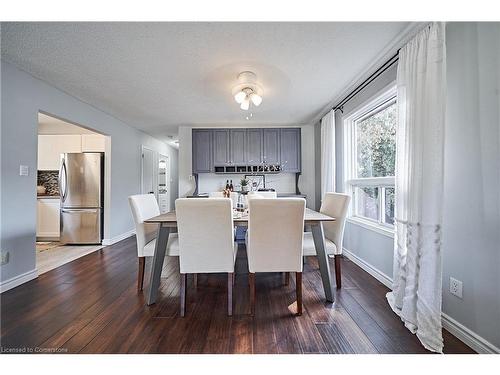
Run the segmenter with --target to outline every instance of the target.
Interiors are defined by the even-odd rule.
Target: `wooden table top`
[[[306,224],[312,224],[320,222],[328,222],[335,221],[336,219],[316,211],[306,208],[304,220]],[[148,223],[167,224],[177,224],[177,220],[175,210],[167,213],[156,216],[144,221],[144,222]],[[233,217],[234,223],[243,225],[248,223],[248,215],[243,214],[243,216],[239,217]]]

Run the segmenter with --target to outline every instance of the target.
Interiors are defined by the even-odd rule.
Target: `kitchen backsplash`
[[[45,171],[39,170],[37,174],[37,185],[46,187],[46,195],[59,195],[58,176],[58,171]]]
[[[199,175],[199,193],[206,193],[218,191],[222,191],[224,188],[227,180],[232,180],[235,190],[240,189],[240,180],[246,175],[242,174],[229,174],[225,175],[221,174],[205,173]],[[265,174],[265,188],[273,188],[279,193],[295,193],[295,173],[279,173],[277,174]]]

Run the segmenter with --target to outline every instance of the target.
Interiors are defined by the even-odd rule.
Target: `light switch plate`
[[[19,175],[22,176],[29,176],[29,166],[25,165],[20,165],[19,170]]]
[[[1,252],[1,265],[5,265],[5,264],[9,263],[9,253],[8,251],[6,252]]]

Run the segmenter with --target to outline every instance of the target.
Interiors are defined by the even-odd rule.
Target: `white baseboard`
[[[500,354],[500,348],[497,347],[458,322],[446,314],[442,312],[442,323],[443,327],[453,335],[477,352],[481,354]]]
[[[38,272],[36,268],[32,270],[24,273],[7,280],[4,281],[0,283],[0,293],[2,293],[34,279],[38,277]]]
[[[112,245],[123,240],[132,236],[135,235],[135,229],[133,229],[126,232],[112,238],[108,239],[103,239],[102,244],[102,245],[107,246]]]
[[[487,354],[500,353],[500,349],[472,331],[446,314],[442,312],[442,324],[444,329],[445,329],[478,353],[483,354]],[[392,289],[392,278],[370,265],[350,251],[343,248],[343,254],[350,260],[379,281],[386,286]]]
[[[370,265],[353,253],[343,247],[343,254],[350,260],[386,286],[392,289],[392,280],[389,276]]]

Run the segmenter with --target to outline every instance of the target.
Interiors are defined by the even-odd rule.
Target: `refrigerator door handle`
[[[61,198],[61,202],[64,202],[67,195],[67,188],[68,190],[67,183],[67,176],[66,163],[65,158],[63,158],[59,174],[59,190]],[[63,186],[63,182],[64,181],[64,189]],[[63,180],[63,176],[64,176],[64,180]]]
[[[66,199],[68,190],[68,178],[67,171],[66,162],[64,159],[63,163],[64,171],[64,197],[63,202]]]

